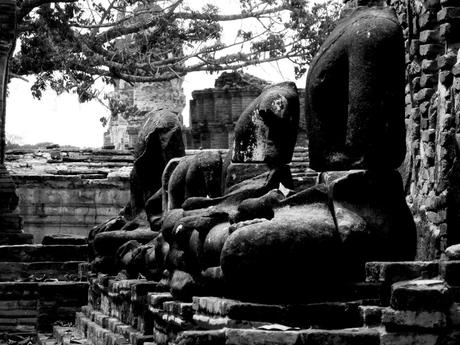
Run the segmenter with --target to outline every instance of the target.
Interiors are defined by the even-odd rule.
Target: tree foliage
[[[181,77],[192,71],[206,71],[235,70],[251,65],[287,58],[295,63],[297,76],[304,74],[309,63],[338,17],[339,4],[330,1],[310,6],[306,0],[240,0],[240,12],[233,14],[222,14],[216,6],[209,4],[198,10],[187,5],[186,0],[18,0],[18,33],[20,40],[20,50],[13,58],[12,72],[17,75],[35,74],[37,78],[32,87],[33,95],[39,98],[43,90],[50,87],[58,93],[71,90],[76,91],[83,102],[95,97],[94,83],[99,77],[108,84],[119,78],[131,83],[162,81]],[[228,22],[242,21],[241,28],[230,43],[223,36],[223,28]]]

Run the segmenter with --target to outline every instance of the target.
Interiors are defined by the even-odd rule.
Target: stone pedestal
[[[0,244],[7,244],[32,243],[32,235],[23,234],[21,230],[21,221],[20,217],[12,213],[16,207],[18,202],[18,198],[15,192],[15,185],[4,165],[5,147],[5,121],[6,99],[6,93],[8,73],[8,61],[14,48],[16,24],[16,1],[12,0],[0,0]]]

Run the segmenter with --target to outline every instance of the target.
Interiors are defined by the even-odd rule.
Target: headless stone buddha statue
[[[405,83],[404,42],[401,28],[392,9],[384,6],[383,0],[353,0],[346,3],[342,18],[320,49],[310,66],[306,87],[306,98],[307,128],[309,141],[310,167],[316,171],[359,169],[394,169],[399,167],[405,156],[404,89]]]
[[[306,86],[306,118],[309,143],[310,167],[320,173],[317,185],[272,204],[273,218],[237,228],[226,240],[221,252],[220,263],[225,281],[232,293],[239,297],[267,301],[278,299],[296,301],[337,294],[343,284],[362,279],[365,261],[394,261],[415,259],[416,233],[414,222],[406,203],[401,177],[396,170],[405,157],[404,94],[404,48],[402,30],[392,9],[380,0],[356,0],[346,3],[342,18],[322,46],[310,66]]]
[[[244,180],[229,188],[218,198],[188,197],[180,208],[165,211],[160,234],[150,245],[137,249],[136,261],[130,251],[126,266],[136,262],[143,263],[143,273],[151,272],[153,279],[160,279],[165,269],[172,293],[176,298],[188,300],[194,295],[206,294],[226,296],[245,300],[275,303],[308,302],[336,298],[347,284],[363,279],[365,261],[414,260],[416,239],[415,225],[406,203],[401,177],[396,170],[404,156],[404,53],[402,32],[393,12],[379,1],[362,1],[347,3],[346,12],[311,64],[307,79],[306,112],[311,167],[319,172],[318,183],[311,188],[281,192],[280,183],[286,183],[286,174],[281,173],[292,156],[293,144],[289,119],[295,119],[298,100],[288,84],[277,90],[268,110],[257,106],[262,103],[260,98],[243,113],[237,126],[231,164],[222,166],[226,173],[236,177],[249,167],[239,169],[237,164],[262,162],[268,166],[268,173]],[[279,104],[290,110],[286,117],[277,114]],[[286,145],[285,152],[276,145],[284,140]],[[269,137],[267,129],[273,129],[275,136]]]

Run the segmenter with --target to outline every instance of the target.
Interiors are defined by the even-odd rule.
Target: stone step
[[[366,282],[378,282],[390,285],[396,282],[415,279],[420,277],[427,278],[432,278],[438,276],[439,272],[439,262],[435,261],[412,261],[408,262],[369,262],[365,264],[366,278]]]
[[[38,297],[38,287],[39,283],[35,282],[0,282],[0,301],[28,301],[32,300],[36,301]]]
[[[80,310],[82,306],[88,304],[88,290],[89,284],[86,282],[63,282],[58,282],[42,283],[38,285],[38,291],[39,297],[37,309],[38,313],[37,328],[41,331],[51,331],[53,326],[54,322],[58,321],[63,322],[74,322],[75,318],[76,312]]]
[[[308,147],[300,146],[295,146],[294,151],[295,152],[308,152]]]
[[[38,289],[38,283],[32,283],[0,282],[0,332],[35,332],[38,315],[37,309]]]
[[[146,335],[134,328],[121,322],[119,319],[106,315],[99,311],[85,309],[86,313],[80,312],[76,314],[76,320],[75,322],[77,334],[81,334],[82,337],[91,344],[118,344],[122,345],[126,344],[141,345],[154,339],[151,335]]]
[[[298,162],[294,161],[289,164],[292,170],[292,168],[300,167],[304,167],[308,168],[308,162],[304,162],[302,161]]]
[[[234,322],[229,324],[245,323],[250,324],[252,328],[254,322],[263,323],[272,323],[281,324],[294,327],[307,327],[331,329],[336,329],[356,327],[362,326],[362,320],[360,306],[360,302],[332,302],[292,305],[284,305],[251,303],[216,297],[193,297],[194,320],[207,321],[211,329],[213,322],[221,320],[223,318]],[[164,302],[162,310],[168,309]],[[206,322],[200,325],[206,328]],[[176,305],[178,302],[169,302]],[[201,316],[205,317],[200,319]]]
[[[298,166],[291,166],[290,170],[291,172],[291,174],[298,173],[306,173],[307,169],[307,166],[305,165],[302,165]]]
[[[58,221],[60,218],[62,222],[76,221],[85,217],[90,218],[113,216],[113,205],[107,204],[98,204],[98,208],[96,209],[88,202],[78,202],[68,203],[64,205],[60,202],[48,203],[43,206],[43,199],[37,199],[36,203],[32,202],[27,204],[21,205],[21,215],[34,221],[39,221],[41,218],[45,223],[51,221]],[[37,217],[31,217],[35,215]]]
[[[87,261],[87,245],[47,245],[36,244],[32,245],[0,245],[0,262],[39,262],[52,261],[56,262],[73,261]]]
[[[292,159],[292,161],[308,161],[309,159],[308,153],[294,153]]]
[[[55,279],[63,281],[78,279],[79,269],[79,264],[84,263],[83,261],[68,261],[62,262],[46,261],[44,262],[0,262],[0,282],[15,281],[41,281],[45,279]]]
[[[36,337],[37,345],[58,345],[58,343],[56,339],[53,334],[47,333],[38,333]]]
[[[61,326],[53,326],[53,334],[47,334],[39,333],[39,338],[42,344],[43,345],[66,345],[75,344],[86,345],[90,345],[90,344],[75,327],[65,326],[67,327]]]
[[[33,243],[33,236],[32,234],[22,233],[17,233],[1,232],[0,235],[0,246],[7,245],[28,245]]]
[[[44,245],[86,245],[87,243],[87,236],[78,235],[66,234],[52,234],[44,236],[42,243]]]
[[[177,336],[173,343],[180,344],[196,345],[201,344],[250,344],[254,345],[275,344],[291,344],[302,345],[325,344],[347,344],[351,345],[364,344],[380,344],[380,330],[372,328],[359,328],[336,330],[313,329],[295,330],[284,330],[275,328],[270,330],[262,329],[227,329],[206,331],[200,330],[192,330],[183,332]],[[394,342],[393,344],[404,344]]]
[[[51,331],[54,321],[70,322],[74,322],[76,310],[80,310],[81,306],[87,304],[88,290],[88,283],[84,282],[45,282],[41,283],[33,282],[0,282],[0,331],[34,331],[38,330]]]

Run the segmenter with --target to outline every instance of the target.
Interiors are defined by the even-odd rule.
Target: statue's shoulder
[[[362,27],[369,30],[388,29],[394,29],[399,31],[401,30],[401,26],[393,9],[388,7],[364,7],[362,8],[357,8],[346,20],[345,25],[352,29],[357,26]]]
[[[401,44],[403,35],[401,26],[392,8],[374,7],[357,8],[348,18],[344,27],[343,25],[343,34],[346,38],[348,48],[365,46],[372,47],[380,46],[384,47]]]

